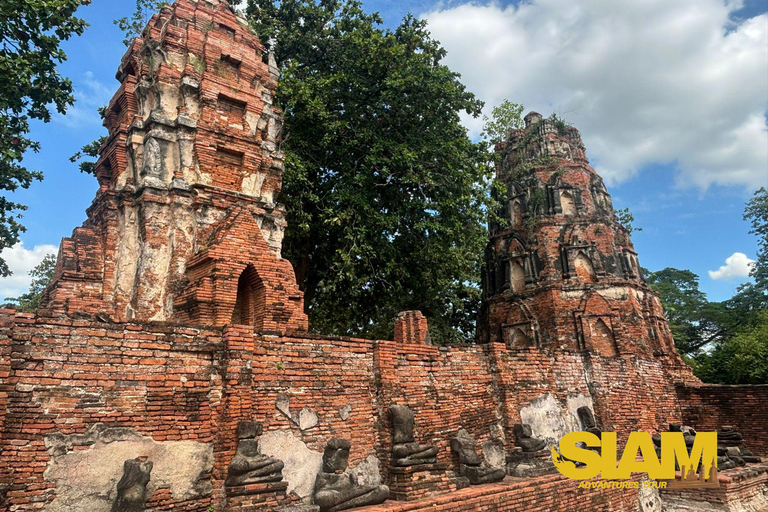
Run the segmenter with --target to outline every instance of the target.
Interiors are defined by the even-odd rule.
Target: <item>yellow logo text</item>
[[[679,432],[661,432],[661,458],[658,457],[650,434],[646,432],[634,432],[630,434],[628,441],[620,457],[617,448],[617,433],[604,431],[600,437],[588,432],[576,431],[567,434],[560,439],[559,453],[552,447],[553,462],[561,474],[569,478],[579,480],[593,479],[600,473],[602,479],[622,480],[631,478],[633,473],[646,473],[649,478],[659,480],[673,480],[675,476],[675,461],[682,468],[689,468],[695,473],[702,463],[705,479],[709,479],[712,468],[716,469],[717,457],[717,432],[697,432],[691,451],[687,449],[683,433]],[[600,448],[599,453],[588,448]],[[582,467],[577,467],[576,463],[583,463]]]

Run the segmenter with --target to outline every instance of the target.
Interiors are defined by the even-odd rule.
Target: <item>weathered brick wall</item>
[[[0,440],[3,440],[3,432],[5,432],[5,423],[8,407],[8,397],[11,389],[10,385],[11,365],[11,352],[12,348],[9,333],[13,326],[12,320],[7,310],[0,310]],[[0,485],[4,481],[5,473],[8,467],[0,461]]]
[[[605,426],[626,432],[640,428],[652,430],[680,417],[673,400],[663,391],[670,386],[663,361],[631,357],[612,359],[575,354],[545,355],[534,349],[510,350],[502,344],[445,347],[297,334],[286,336],[255,334],[250,326],[231,326],[221,329],[183,327],[160,323],[116,324],[83,320],[38,318],[6,311],[0,318],[0,371],[9,371],[0,388],[0,420],[3,424],[0,483],[10,483],[9,511],[33,510],[57,497],[56,483],[43,477],[53,460],[44,440],[51,434],[82,434],[96,423],[125,428],[158,442],[189,441],[211,444],[215,459],[210,479],[213,489],[204,499],[184,500],[160,488],[151,501],[156,510],[204,510],[211,503],[226,504],[223,480],[236,448],[235,430],[238,419],[262,421],[265,433],[286,431],[317,453],[331,437],[345,437],[352,442],[350,463],[353,467],[373,454],[381,463],[382,477],[388,478],[391,442],[388,408],[393,402],[410,406],[416,415],[416,441],[438,445],[439,459],[450,472],[456,469],[448,442],[460,426],[468,429],[481,444],[495,432],[505,434],[507,447],[512,448],[511,425],[520,421],[520,409],[549,393],[562,403],[576,394],[591,395],[596,413]],[[317,425],[304,430],[276,407],[279,394],[287,397],[291,414],[306,408],[317,416]],[[522,497],[508,496],[498,503],[520,506]]]
[[[455,436],[459,427],[465,428],[481,443],[489,438],[491,426],[498,424],[500,415],[498,399],[494,384],[488,345],[473,345],[446,347],[379,341],[376,354],[376,377],[380,387],[378,405],[380,433],[379,457],[382,462],[389,464],[392,445],[388,406],[396,404],[409,406],[415,415],[415,440],[423,444],[433,444],[439,447],[438,462],[451,463],[452,457],[449,446],[450,437]]]
[[[511,429],[513,424],[521,422],[520,410],[546,394],[550,394],[564,406],[570,398],[580,395],[591,398],[591,404],[602,430],[619,432],[620,439],[625,439],[629,433],[637,430],[656,431],[671,421],[679,421],[680,415],[669,370],[663,361],[651,358],[643,358],[630,355],[611,358],[603,358],[581,352],[566,352],[555,355],[548,355],[535,348],[508,351],[502,344],[492,344],[494,359],[498,369],[497,379],[506,431],[511,445]]]
[[[731,425],[744,436],[744,440],[748,448],[759,454],[768,454],[768,385],[720,385],[707,384],[699,386],[689,386],[679,385],[676,389],[684,423],[700,431],[715,431],[726,425]]]
[[[223,338],[227,357],[225,383],[227,389],[217,427],[220,445],[217,451],[227,464],[236,449],[235,427],[238,420],[255,420],[263,423],[265,432],[276,430],[289,431],[313,450],[321,452],[331,437],[342,437],[352,441],[350,460],[352,465],[371,454],[376,443],[377,429],[376,391],[373,368],[374,342],[367,340],[296,335],[288,337],[259,336],[247,330],[247,326],[233,326],[225,330]],[[317,426],[303,431],[275,406],[279,393],[288,397],[290,410],[297,413],[306,408],[318,416]],[[343,420],[341,410],[349,405],[349,416]]]
[[[0,343],[0,354],[10,352],[11,370],[0,393],[7,393],[7,403],[0,411],[0,419],[5,415],[0,453],[0,478],[11,485],[7,498],[11,510],[31,510],[54,499],[57,490],[42,477],[51,459],[44,438],[51,434],[81,434],[94,424],[102,423],[112,427],[125,427],[159,442],[186,440],[209,444],[214,436],[212,413],[217,406],[216,392],[220,385],[213,358],[218,333],[210,330],[154,325],[149,329],[133,324],[109,324],[78,320],[43,320],[21,315],[15,318],[15,326]],[[7,312],[2,315],[2,322],[10,322]]]

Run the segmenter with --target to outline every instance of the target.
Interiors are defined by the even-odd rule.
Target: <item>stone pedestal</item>
[[[390,493],[390,499],[400,501],[410,501],[437,493],[451,492],[464,486],[455,478],[450,477],[447,473],[447,465],[443,463],[425,464],[403,467],[396,467],[389,469],[390,481],[389,485]]]
[[[541,450],[533,452],[524,452],[520,447],[515,447],[507,458],[507,474],[511,476],[520,477],[535,477],[547,474],[554,473],[556,469],[551,459],[551,454],[549,450]]]
[[[281,510],[285,507],[289,506],[298,505],[295,501],[285,495],[288,486],[288,482],[282,481],[280,482],[257,483],[238,486],[230,486],[226,487],[227,497],[226,511],[239,511],[262,510],[266,511]]]

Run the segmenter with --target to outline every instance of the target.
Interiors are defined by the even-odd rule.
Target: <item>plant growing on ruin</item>
[[[559,135],[565,135],[567,132],[567,128],[571,125],[556,113],[552,113],[548,119],[554,124],[557,130]]]
[[[630,235],[633,232],[638,232],[643,230],[639,227],[634,227],[632,223],[636,220],[633,215],[627,207],[622,210],[615,210],[614,212],[616,220]]]
[[[150,18],[164,6],[170,2],[163,0],[136,0],[136,8],[133,14],[128,17],[123,17],[113,21],[123,32],[125,36],[123,42],[126,46],[130,46],[133,40],[141,35]]]
[[[525,227],[527,231],[531,232],[542,215],[546,207],[546,192],[540,188],[535,188],[531,193],[528,200],[528,216],[525,223]]]
[[[39,151],[41,145],[28,137],[30,118],[50,122],[52,109],[63,114],[74,102],[72,82],[58,72],[57,66],[68,58],[59,46],[62,41],[83,33],[88,24],[73,15],[81,5],[88,5],[91,0],[3,0],[0,4],[0,97],[0,190],[11,191],[29,187],[34,180],[42,180],[42,172],[29,169],[21,163],[27,151]],[[15,245],[25,228],[19,221],[25,205],[0,197],[0,250]],[[7,276],[11,273],[5,261],[0,258],[0,276]]]
[[[486,116],[483,117],[484,123],[482,135],[492,145],[505,141],[513,129],[518,129],[524,126],[522,115],[524,108],[522,104],[513,103],[505,99],[501,104],[492,108],[492,114],[490,118]]]

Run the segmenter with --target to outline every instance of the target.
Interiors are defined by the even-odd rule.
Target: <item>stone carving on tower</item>
[[[294,270],[280,254],[285,223],[285,208],[276,201],[282,185],[284,154],[278,149],[281,121],[273,100],[278,72],[270,55],[224,0],[179,0],[155,14],[142,35],[131,44],[116,74],[121,86],[108,105],[104,124],[109,132],[94,170],[100,187],[83,226],[62,241],[53,282],[44,293],[41,315],[94,315],[116,321],[173,321],[204,325],[248,324],[261,331],[306,330],[302,293],[296,285]]]
[[[490,242],[486,249],[483,279],[484,300],[478,330],[480,342],[501,342],[513,349],[536,347],[544,351],[570,350],[589,351],[608,357],[629,353],[668,357],[676,364],[680,361],[658,297],[645,283],[628,230],[619,223],[603,180],[589,165],[579,131],[553,118],[547,119],[532,111],[525,118],[525,127],[511,131],[507,141],[496,146],[500,158],[496,176],[506,189],[504,196],[498,198],[502,204],[501,221],[490,224]]]

